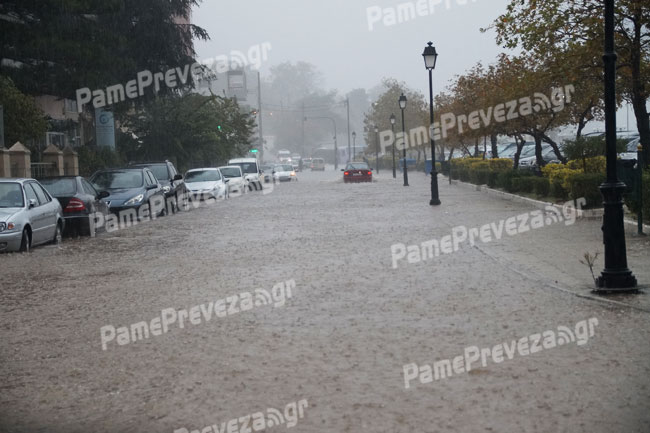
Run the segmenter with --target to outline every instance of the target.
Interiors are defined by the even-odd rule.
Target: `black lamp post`
[[[392,152],[392,164],[393,178],[396,179],[396,175],[395,154],[395,141],[394,126],[396,122],[396,118],[394,114],[391,114],[390,119],[392,135],[393,139]]]
[[[355,131],[352,132],[353,144],[353,161],[357,160],[356,159],[356,137],[357,135]]]
[[[403,137],[402,135],[403,143],[403,162],[404,182],[404,186],[409,186],[408,180],[408,176],[406,156],[406,137],[405,120],[404,112],[407,105],[407,100],[406,96],[402,93],[399,99],[399,104],[401,112],[402,122],[402,129]]]
[[[618,180],[616,162],[617,158],[616,143],[616,64],[617,56],[615,52],[614,33],[614,0],[605,0],[605,52],[603,57],[605,73],[605,117],[607,172],[607,180],[600,187],[604,202],[603,230],[605,263],[605,267],[597,281],[600,291],[625,291],[634,290],[637,285],[637,280],[627,266],[626,248],[622,196],[626,188],[625,184]]]
[[[434,46],[432,46],[432,42],[429,42],[427,47],[425,47],[423,54],[426,70],[427,68],[429,74],[430,106],[430,120],[431,128],[433,128],[434,121],[433,100],[432,72],[436,65],[438,55]],[[435,146],[434,135],[431,133],[431,150],[432,160],[431,183],[431,196],[430,205],[440,205],[441,203],[439,197],[436,165]]]
[[[374,129],[374,130],[376,138],[376,165],[377,175],[379,172],[379,158],[378,160],[379,154],[379,129],[375,124]]]

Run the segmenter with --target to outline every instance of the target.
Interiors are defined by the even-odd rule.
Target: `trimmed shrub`
[[[534,187],[533,192],[539,197],[547,197],[550,192],[550,182],[547,178],[543,177],[534,177]]]
[[[458,167],[457,173],[458,171],[460,181],[464,182],[468,182],[470,178],[469,175],[469,171],[467,168],[463,167],[459,168]]]
[[[477,185],[484,185],[488,183],[488,179],[489,177],[490,171],[485,169],[479,170],[472,169],[470,172],[470,182]]]
[[[599,173],[582,173],[580,174],[572,175],[570,179],[571,188],[570,191],[570,198],[573,199],[585,198],[587,202],[585,207],[598,207],[602,206],[602,196],[599,187],[605,180],[606,176]]]
[[[499,171],[505,171],[509,170],[513,168],[513,161],[507,158],[496,158],[494,159],[487,160],[490,170],[501,172]]]
[[[498,177],[500,173],[496,171],[492,171],[488,172],[488,178],[487,185],[491,188],[496,188],[498,185]]]
[[[598,157],[585,158],[584,163],[582,159],[570,160],[566,165],[569,169],[582,171],[586,173],[606,173],[606,157],[602,156],[596,156]]]
[[[551,196],[555,197],[562,200],[568,200],[568,191],[564,188],[562,180],[558,178],[550,181],[550,192]]]
[[[643,213],[644,221],[650,222],[650,170],[645,170],[643,174],[642,190],[643,198]],[[633,195],[629,194],[625,196],[625,201],[629,209],[634,213],[638,214],[639,208],[639,204],[637,200],[636,194]]]
[[[518,190],[525,193],[532,193],[534,189],[534,185],[536,178],[531,176],[526,176],[514,180],[513,182],[518,184]]]

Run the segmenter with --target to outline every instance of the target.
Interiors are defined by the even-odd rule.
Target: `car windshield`
[[[235,163],[232,165],[236,165],[240,167],[241,167],[243,173],[247,174],[256,173],[257,173],[257,167],[256,163]]]
[[[364,163],[350,163],[348,167],[349,170],[369,170],[369,168],[368,164]]]
[[[292,165],[278,165],[275,169],[275,171],[283,171],[281,172],[288,171],[293,171],[293,169],[294,169]]]
[[[40,182],[52,196],[57,197],[62,197],[71,196],[75,195],[77,191],[77,187],[76,180],[72,178],[62,178],[60,179],[44,179],[40,181]]]
[[[241,177],[242,176],[241,172],[239,168],[231,167],[222,167],[224,168],[220,168],[220,170],[223,176],[227,178]]]
[[[186,173],[185,180],[186,183],[206,182],[217,181],[221,180],[221,173],[217,170],[205,170],[201,171],[193,171]]]
[[[0,183],[0,208],[19,208],[24,207],[24,203],[22,189],[21,185],[19,183],[11,182]]]
[[[131,170],[127,171],[110,171],[100,172],[94,175],[91,181],[94,187],[98,190],[123,189],[139,188],[143,186],[143,175],[141,171]]]
[[[151,165],[147,166],[153,173],[156,178],[160,181],[161,180],[169,180],[170,176],[169,177],[169,172],[166,164],[158,164],[154,165]]]

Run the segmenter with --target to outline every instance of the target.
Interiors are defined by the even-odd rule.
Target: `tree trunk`
[[[514,169],[518,169],[521,152],[525,143],[525,141],[521,135],[516,135],[515,137],[515,141],[517,144],[517,150],[514,157],[514,163],[513,167]]]
[[[474,157],[478,157],[479,153],[479,140],[477,137],[475,140],[474,153]]]
[[[492,158],[499,158],[498,152],[497,139],[497,135],[493,133],[493,134],[490,135],[491,145],[492,154]]]
[[[535,144],[535,153],[537,166],[541,168],[542,167],[547,164],[543,158],[542,153],[542,134],[538,132],[537,132],[532,136],[534,136]]]
[[[635,15],[635,33],[630,54],[632,78],[631,83],[631,99],[640,137],[640,142],[643,147],[645,168],[650,167],[650,121],[646,106],[646,102],[649,96],[649,89],[646,89],[641,70],[641,57],[642,53],[641,46],[641,34],[642,28],[641,11],[640,8]]]
[[[566,163],[567,162],[566,158],[561,152],[557,143],[545,134],[542,134],[542,138],[544,142],[548,143],[553,149],[555,153],[558,158],[562,163]]]

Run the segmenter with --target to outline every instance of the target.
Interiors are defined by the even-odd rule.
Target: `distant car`
[[[303,168],[311,168],[312,160],[312,158],[303,158],[302,160],[303,164]]]
[[[65,220],[65,234],[76,234],[84,236],[93,236],[95,228],[92,220],[95,214],[99,213],[105,216],[109,213],[108,205],[101,199],[108,197],[109,193],[105,191],[99,192],[85,179],[80,176],[68,176],[64,177],[53,177],[41,179],[40,182],[51,195],[57,199],[63,209],[63,213]]]
[[[372,182],[372,170],[367,163],[363,162],[350,162],[345,168],[340,171],[344,171],[344,178],[343,176],[344,183],[359,182]]]
[[[532,169],[537,167],[537,160],[535,152],[535,146],[528,146],[522,152],[520,156],[519,164],[519,168],[523,169],[528,168]],[[552,147],[548,144],[542,144],[542,156],[543,160],[547,163],[557,163],[561,162],[557,157]]]
[[[262,174],[262,176],[264,183],[271,183],[273,180],[272,172],[274,167],[274,165],[270,164],[265,164],[260,167]]]
[[[260,177],[260,168],[258,162],[256,158],[239,158],[229,160],[228,165],[231,166],[237,166],[241,167],[243,173],[248,187],[249,191],[256,190],[262,190],[263,186]]]
[[[640,137],[630,139],[626,145],[626,151],[622,153],[618,154],[618,157],[623,160],[637,160],[638,156],[638,146],[640,142]]]
[[[171,207],[170,211],[175,212],[178,210],[178,206],[176,202],[176,198],[186,193],[187,189],[183,180],[183,176],[179,174],[174,165],[169,161],[165,161],[163,162],[144,162],[131,165],[131,167],[138,168],[149,168],[161,185],[167,199],[170,199]]]
[[[129,210],[139,211],[142,205],[148,203],[150,209],[161,208],[159,214],[162,215],[166,214],[167,210],[165,203],[165,193],[152,172],[147,168],[126,168],[122,169],[110,169],[97,171],[90,179],[91,183],[96,190],[109,192],[109,196],[104,199],[109,207],[109,211],[114,214],[118,214],[122,211]],[[162,199],[162,206],[159,204]]]
[[[312,171],[325,171],[325,164],[323,159],[321,158],[313,158],[310,167]]]
[[[229,196],[229,191],[228,184],[218,168],[200,168],[189,170],[185,175],[185,183],[190,193],[200,195],[202,200],[211,199],[227,199]]]
[[[279,164],[274,167],[273,174],[274,183],[276,182],[297,181],[298,179],[295,171],[292,165],[288,164]]]
[[[65,221],[60,203],[43,188],[40,183],[33,179],[6,178],[0,180],[0,252],[10,252],[14,251],[27,252],[34,246],[50,242],[61,244]]]
[[[223,166],[218,168],[222,175],[225,179],[228,186],[228,191],[229,195],[233,193],[240,195],[245,194],[248,189],[244,176],[242,172],[241,167],[237,166]]]

